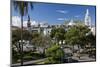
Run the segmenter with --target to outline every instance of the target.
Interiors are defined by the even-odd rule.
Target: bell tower
[[[28,20],[27,25],[28,31],[32,32],[31,31],[31,27],[30,16],[28,14]]]

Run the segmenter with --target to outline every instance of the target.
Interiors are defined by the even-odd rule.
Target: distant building
[[[72,19],[71,20],[68,25],[71,26],[72,26],[76,25]]]
[[[89,14],[89,10],[87,8],[84,20],[86,26],[92,27],[91,26],[91,18]]]
[[[96,29],[97,28],[93,27],[91,29],[92,34],[95,35],[96,35]]]

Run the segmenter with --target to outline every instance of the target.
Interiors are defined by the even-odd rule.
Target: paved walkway
[[[35,60],[31,61],[23,62],[23,65],[33,64],[36,63],[46,60],[48,58],[42,58],[44,59]],[[22,64],[20,63],[15,63],[17,64],[13,64],[10,66],[20,66]]]
[[[84,57],[80,57],[80,59],[77,57],[73,57],[71,58],[79,61],[77,62],[82,62],[91,61],[95,61],[95,59],[87,57],[88,56],[82,56]]]

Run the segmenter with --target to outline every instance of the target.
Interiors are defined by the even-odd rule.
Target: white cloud
[[[35,21],[30,21],[31,23],[31,25],[38,25],[39,23]]]
[[[21,20],[19,16],[12,16],[12,24],[10,25],[14,26],[21,27]]]
[[[12,16],[12,24],[10,25],[14,26],[21,27],[21,18],[18,16]],[[26,27],[27,27],[27,20],[24,20],[23,22],[23,26]],[[31,19],[30,23],[31,21],[31,25],[34,25],[39,24],[35,21],[32,21]]]
[[[66,20],[66,18],[59,18],[56,20]]]
[[[73,17],[79,18],[81,16],[77,15]]]
[[[55,10],[58,12],[64,14],[68,13],[68,11],[62,10]]]
[[[27,22],[29,21],[23,21],[23,26],[26,27],[27,27]]]

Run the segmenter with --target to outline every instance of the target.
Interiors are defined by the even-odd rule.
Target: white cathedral
[[[86,26],[87,26],[91,27],[92,25],[91,20],[91,16],[89,14],[89,10],[87,8],[84,21]]]
[[[89,10],[87,8],[84,20],[86,26],[88,26],[91,30],[91,31],[93,34],[94,36],[96,31],[95,30],[95,26],[92,25],[91,17],[89,13]]]

